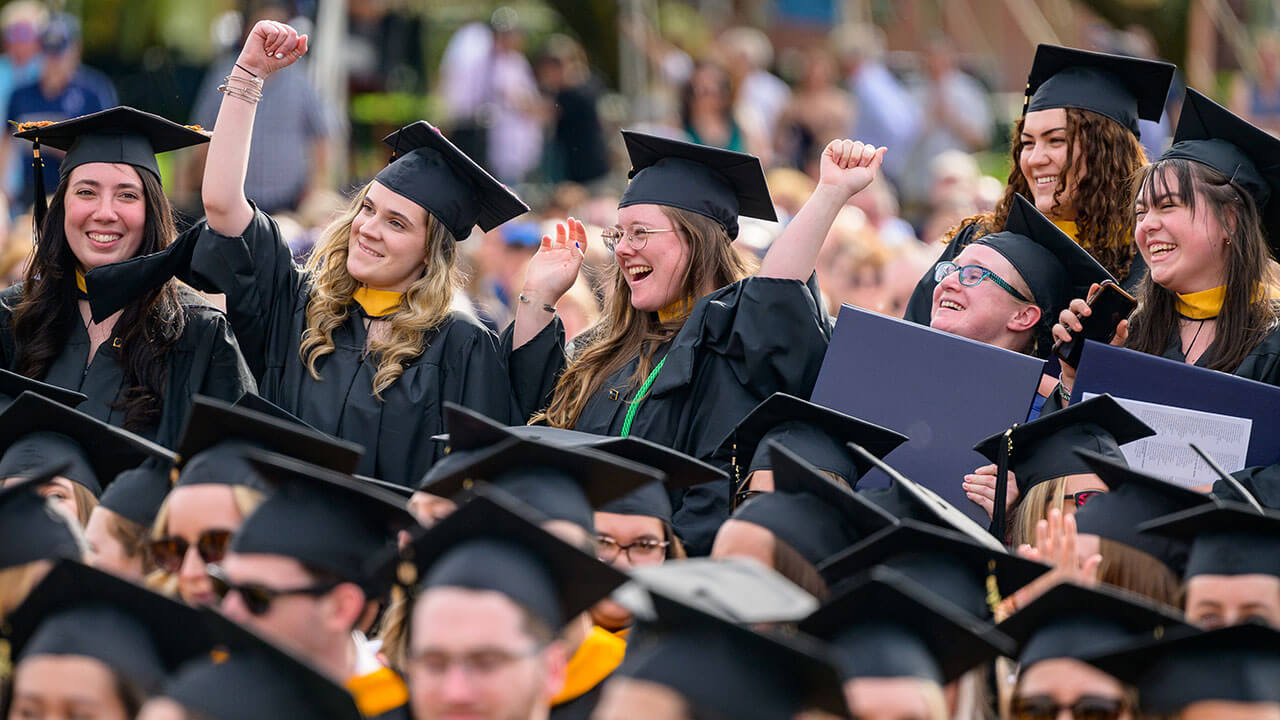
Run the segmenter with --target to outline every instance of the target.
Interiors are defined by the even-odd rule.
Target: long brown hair
[[[1133,243],[1134,219],[1127,182],[1146,162],[1145,152],[1135,136],[1126,128],[1106,117],[1088,110],[1066,108],[1068,146],[1065,166],[1073,167],[1077,151],[1083,153],[1073,198],[1077,229],[1076,241],[1118,280],[1124,280],[1128,275],[1135,248]],[[946,234],[947,242],[968,224],[977,224],[977,236],[1001,231],[1013,206],[1014,193],[1032,198],[1030,186],[1020,169],[1021,137],[1025,122],[1024,116],[1016,122],[1011,135],[1011,167],[1004,195],[993,212],[968,217]],[[1070,175],[1064,171],[1059,177],[1054,196],[1057,203],[1061,204]]]
[[[1185,159],[1169,159],[1159,161],[1141,170],[1133,181],[1133,196],[1151,209],[1168,200],[1174,200],[1188,209],[1194,216],[1203,204],[1229,234],[1224,250],[1227,255],[1224,303],[1216,321],[1215,338],[1204,354],[1209,368],[1229,373],[1234,372],[1277,322],[1277,310],[1269,297],[1268,288],[1275,283],[1268,246],[1260,224],[1259,213],[1253,198],[1223,174],[1203,164]],[[1179,323],[1175,293],[1157,284],[1148,275],[1138,288],[1139,306],[1132,317],[1126,346],[1144,353],[1162,355]],[[1177,182],[1176,193],[1170,182],[1171,177]]]
[[[662,323],[655,313],[635,309],[631,303],[629,286],[619,265],[615,261],[610,267],[612,290],[607,293],[602,320],[579,337],[583,345],[576,353],[556,385],[548,408],[533,419],[545,419],[551,426],[572,428],[589,399],[600,389],[607,378],[638,356],[641,362],[628,382],[636,386],[651,372],[654,351],[678,332],[683,325],[684,318]],[[689,260],[680,286],[683,297],[697,298],[706,286],[719,288],[747,277],[754,270],[734,249],[726,232],[720,224],[699,214],[661,205],[661,210],[673,222],[678,238],[689,247]]]
[[[14,336],[18,347],[14,371],[31,378],[42,379],[65,346],[74,324],[82,321],[77,301],[75,273],[78,264],[65,235],[65,199],[71,174],[60,181],[39,231],[34,257],[26,272],[21,300],[14,309]],[[124,371],[125,388],[115,406],[125,410],[124,427],[134,432],[144,431],[160,419],[169,365],[167,354],[183,334],[185,321],[176,281],[172,279],[124,307],[111,332],[120,338],[120,363]],[[147,214],[137,255],[151,254],[167,248],[177,234],[171,207],[159,181],[151,172],[138,170]]]
[[[381,393],[403,374],[404,364],[422,352],[425,336],[448,318],[451,311],[454,290],[461,285],[462,275],[458,267],[456,242],[449,230],[427,211],[424,242],[427,253],[424,274],[412,284],[404,294],[398,309],[387,318],[391,326],[386,337],[369,343],[369,351],[378,358],[378,367],[373,380],[374,396],[381,400]],[[346,321],[359,283],[347,270],[352,221],[360,211],[372,181],[357,193],[344,213],[325,229],[312,254],[307,266],[313,289],[306,308],[306,324],[299,351],[301,358],[314,380],[322,379],[317,365],[322,357],[335,351],[333,332]]]

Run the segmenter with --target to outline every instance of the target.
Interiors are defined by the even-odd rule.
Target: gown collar
[[[400,306],[404,293],[400,292],[378,290],[361,286],[353,294],[353,300],[360,305],[366,315],[372,318],[381,318],[394,313]]]
[[[1202,291],[1184,294],[1180,293],[1176,294],[1176,302],[1177,312],[1184,317],[1193,320],[1203,320],[1215,318],[1220,314],[1225,298],[1225,285]]]

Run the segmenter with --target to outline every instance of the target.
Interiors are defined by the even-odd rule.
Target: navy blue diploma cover
[[[1252,425],[1245,466],[1268,465],[1280,462],[1280,448],[1276,431],[1280,426],[1280,388],[1267,384],[1165,358],[1093,341],[1086,341],[1072,394],[1072,404],[1082,401],[1084,394],[1110,393],[1115,397],[1251,419]]]
[[[812,395],[811,401],[906,434],[910,439],[884,459],[901,474],[930,489],[985,527],[990,519],[980,507],[968,499],[962,487],[963,476],[990,462],[972,448],[978,441],[1026,420],[1043,373],[1044,361],[930,328],[846,305],[842,308]],[[887,486],[888,479],[881,471],[872,469],[858,484],[859,488]]]

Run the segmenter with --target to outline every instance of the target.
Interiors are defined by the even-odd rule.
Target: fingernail
[[[575,248],[580,249],[581,249],[581,246],[579,242],[575,241]]]
[[[277,52],[275,55],[276,59],[283,59],[284,56],[283,53]]]

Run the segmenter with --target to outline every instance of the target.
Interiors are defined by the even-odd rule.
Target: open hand
[[[963,487],[969,499],[983,508],[989,517],[993,516],[997,475],[997,467],[994,463],[979,468],[964,477]],[[1018,500],[1019,492],[1015,475],[1012,471],[1007,471],[1008,477],[1006,499],[1005,505],[1007,510]]]
[[[568,218],[565,223],[557,223],[555,238],[544,234],[537,252],[527,266],[522,293],[533,303],[555,305],[576,281],[588,246],[585,227],[582,222],[574,218]]]
[[[1077,527],[1074,515],[1064,514],[1059,508],[1052,508],[1047,518],[1037,523],[1035,546],[1025,544],[1018,548],[1018,556],[1051,565],[1052,569],[1005,599],[1004,610],[1011,612],[1026,605],[1054,586],[1066,582],[1084,586],[1096,585],[1098,581],[1098,570],[1103,557],[1097,553],[1085,558],[1079,556]]]
[[[822,154],[820,162],[820,184],[837,186],[851,196],[868,186],[875,178],[887,149],[847,139],[838,139],[828,144]]]
[[[308,36],[298,34],[294,28],[284,23],[264,19],[255,24],[248,37],[236,63],[261,78],[292,64],[308,51]]]

